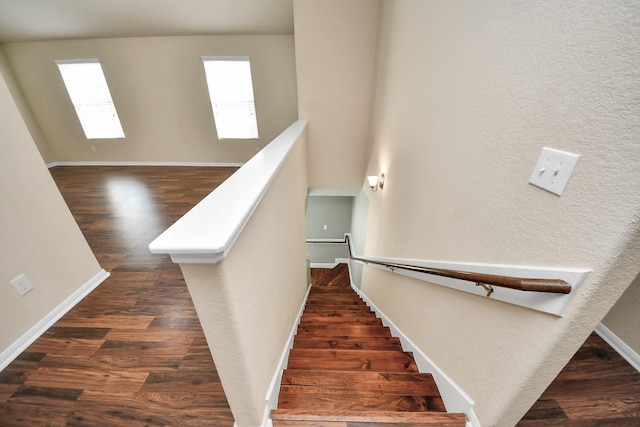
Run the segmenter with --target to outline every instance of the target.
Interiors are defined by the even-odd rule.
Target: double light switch
[[[580,156],[575,154],[546,147],[543,147],[542,152],[538,160],[530,178],[529,183],[544,189],[559,196],[561,195],[573,171]]]

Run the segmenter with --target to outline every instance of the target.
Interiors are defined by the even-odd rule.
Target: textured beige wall
[[[27,101],[56,161],[152,161],[175,162],[244,162],[297,119],[296,81],[293,36],[289,35],[213,36],[134,38],[51,41],[4,44],[4,51]],[[217,140],[201,56],[249,56],[251,61],[260,140]],[[126,135],[124,140],[86,140],[54,60],[99,57]]]
[[[374,0],[294,0],[294,16],[299,118],[309,120],[308,131],[309,187],[360,187],[364,179],[365,155],[368,139],[368,127],[374,77],[380,1]]]
[[[294,148],[226,259],[216,265],[181,265],[189,289],[237,425],[241,427],[257,427],[261,424],[266,402],[265,397],[306,292],[305,226],[304,209],[306,194],[306,168],[304,135]]]
[[[28,131],[8,88],[5,75],[9,76],[4,59],[0,53],[0,146],[0,232],[1,239],[0,279],[0,354],[75,291],[99,273],[101,269],[86,242],[60,194]],[[24,272],[35,288],[22,299],[8,282]]]
[[[45,138],[40,129],[38,124],[29,107],[10,67],[6,61],[2,45],[0,45],[0,53],[3,63],[3,74],[10,93],[23,119],[25,124],[43,159],[46,163],[50,163],[55,160],[53,155]]]
[[[365,268],[363,290],[438,365],[476,401],[478,416],[486,426],[510,426],[517,422],[632,281],[640,269],[640,191],[640,135],[637,119],[640,115],[639,89],[640,3],[631,0],[564,2],[544,1],[504,2],[394,0],[384,2],[371,150],[367,173],[386,172],[385,190],[371,194],[366,253],[371,255],[454,261],[593,268],[594,272],[575,298],[563,319]],[[582,155],[562,198],[527,183],[543,145]]]
[[[636,353],[640,354],[640,275],[638,275],[603,320],[603,324],[613,332],[626,344],[633,349]]]

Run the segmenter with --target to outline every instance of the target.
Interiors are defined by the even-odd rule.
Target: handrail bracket
[[[483,283],[479,282],[476,282],[475,286],[479,286],[481,287],[487,292],[486,297],[489,298],[494,291],[494,290],[493,286]]]

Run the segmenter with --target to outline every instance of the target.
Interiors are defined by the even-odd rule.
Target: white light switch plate
[[[544,189],[559,196],[561,195],[573,171],[580,156],[575,154],[546,147],[543,147],[541,154],[535,166],[532,174],[530,178],[529,183]]]

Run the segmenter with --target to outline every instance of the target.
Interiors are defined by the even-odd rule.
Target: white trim
[[[420,372],[427,373],[431,373],[437,385],[448,412],[457,413],[464,413],[467,417],[466,427],[480,427],[481,425],[475,413],[475,403],[466,393],[431,360],[392,322],[352,283],[351,285],[353,289],[366,303],[376,314],[382,321],[384,325],[389,327],[392,336],[400,338],[403,350],[408,352],[412,352],[417,365]]]
[[[306,129],[307,120],[298,120],[290,126],[193,208],[149,244],[149,249],[152,253],[169,254],[175,263],[186,264],[213,264],[225,258],[230,251],[292,150]]]
[[[623,341],[614,333],[603,324],[601,323],[595,328],[595,332],[619,354],[635,369],[640,373],[640,355]]]
[[[339,239],[335,238],[322,239],[308,238],[306,242],[307,245],[325,244],[330,243],[346,245],[345,239],[344,237]],[[349,234],[350,233],[346,233],[345,235]]]
[[[296,320],[291,330],[286,344],[282,352],[280,359],[265,397],[265,408],[261,427],[272,427],[272,422],[270,418],[270,411],[277,408],[279,394],[283,371],[286,369],[290,350],[293,346],[294,339],[296,335],[298,326],[302,317],[311,288],[311,284],[308,284],[306,293],[298,312]]]
[[[326,196],[356,197],[362,190],[362,186],[357,188],[309,188],[308,192],[308,196],[314,197],[319,196],[319,197]]]
[[[314,262],[310,263],[310,268],[316,268],[331,269],[337,266],[338,263],[312,263]]]
[[[163,162],[141,161],[62,161],[47,163],[47,168],[52,168],[58,166],[156,166],[179,167],[185,166],[186,167],[240,167],[245,163],[221,162]]]
[[[336,267],[337,265],[342,264],[348,264],[350,259],[346,258],[335,258],[335,259],[334,263],[315,263],[311,262],[310,264],[310,268],[325,268],[332,269]]]
[[[494,286],[490,299],[504,302],[559,316],[563,313],[581,286],[593,271],[585,268],[565,268],[538,266],[470,263],[375,257],[366,257],[372,260],[396,264],[407,264],[439,269],[445,269],[526,278],[555,278],[564,280],[572,286],[572,291],[568,294],[530,292]],[[447,287],[486,298],[486,291],[472,282],[418,272],[388,267],[356,260],[356,262],[369,266],[435,284]]]
[[[66,299],[38,322],[0,354],[0,372],[5,368],[28,347],[58,320],[70,310],[86,296],[111,275],[103,269]]]

